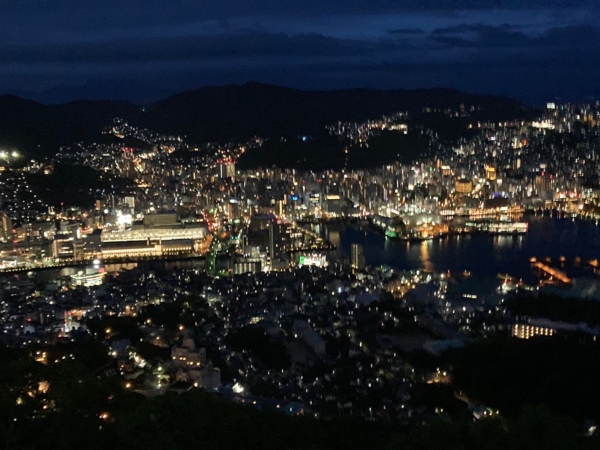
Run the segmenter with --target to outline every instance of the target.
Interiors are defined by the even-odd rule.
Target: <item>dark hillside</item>
[[[464,130],[465,120],[448,118],[439,113],[422,115],[423,108],[451,108],[456,111],[461,104],[481,108],[473,113],[472,120],[506,120],[528,114],[521,103],[507,98],[466,94],[452,89],[437,89],[406,91],[402,90],[384,91],[376,90],[316,91],[312,92],[253,83],[239,86],[208,87],[178,94],[144,108],[125,102],[101,101],[78,101],[60,105],[46,105],[12,96],[0,96],[0,146],[18,149],[30,156],[39,158],[54,154],[59,146],[77,142],[97,142],[103,128],[109,125],[114,117],[121,117],[136,126],[164,133],[186,135],[190,143],[244,139],[254,136],[277,138],[283,136],[318,135],[324,125],[340,121],[361,121],[400,111],[416,113],[423,124],[434,117],[451,136]]]

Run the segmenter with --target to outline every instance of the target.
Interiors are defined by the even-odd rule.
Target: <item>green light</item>
[[[299,259],[299,263],[300,265],[304,265],[305,258],[304,256],[300,256]]]

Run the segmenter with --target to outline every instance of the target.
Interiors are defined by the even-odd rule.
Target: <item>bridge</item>
[[[539,270],[543,273],[549,276],[553,279],[555,279],[565,284],[572,284],[572,280],[563,272],[553,268],[545,264],[540,261],[538,261],[533,257],[531,261],[533,266]]]

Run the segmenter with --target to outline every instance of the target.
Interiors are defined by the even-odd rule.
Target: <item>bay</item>
[[[587,221],[530,216],[525,219],[529,224],[528,234],[516,236],[493,236],[482,234],[476,235],[448,236],[443,238],[419,242],[409,242],[394,240],[385,237],[377,231],[343,224],[326,224],[320,226],[322,234],[338,247],[336,257],[349,257],[352,242],[363,245],[366,263],[372,266],[387,265],[403,270],[419,269],[442,272],[450,271],[454,273],[468,271],[478,278],[491,278],[502,272],[527,281],[533,281],[530,258],[535,257],[539,259],[548,258],[556,262],[563,256],[566,260],[565,267],[570,271],[576,271],[575,258],[580,257],[583,264],[592,259],[600,258],[600,229],[594,221]]]

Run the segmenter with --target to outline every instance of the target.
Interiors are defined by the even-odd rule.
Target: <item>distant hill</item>
[[[393,90],[389,91],[360,89],[333,91],[304,91],[255,83],[248,83],[240,86],[234,85],[205,88],[178,94],[148,106],[145,120],[164,131],[174,130],[199,140],[216,140],[234,137],[242,138],[254,135],[273,137],[284,135],[316,134],[323,125],[339,121],[359,121],[371,118],[377,118],[383,114],[401,111],[420,112],[423,107],[441,108],[452,107],[457,110],[460,104],[480,106],[482,110],[478,115],[483,119],[501,120],[523,115],[523,104],[510,98],[466,94],[453,89]]]
[[[385,165],[397,161],[404,163],[409,163],[424,155],[429,150],[429,138],[417,132],[411,132],[407,135],[397,132],[384,131],[380,135],[370,139],[368,146],[351,145],[346,141],[330,136],[321,136],[315,139],[307,139],[268,140],[259,148],[253,148],[242,155],[237,164],[240,169],[255,169],[259,167],[265,168],[275,166],[282,168],[293,168],[303,171],[316,171],[330,169],[338,170],[343,168],[350,169],[370,168]],[[348,153],[344,151],[347,147]]]
[[[478,119],[502,120],[523,116],[525,109],[521,103],[508,98],[467,94],[451,89],[392,90],[388,91],[359,89],[338,91],[304,91],[255,83],[217,87],[208,87],[175,95],[142,108],[127,102],[100,101],[79,101],[58,105],[46,105],[13,96],[0,96],[0,146],[19,148],[29,155],[38,157],[55,153],[58,146],[77,141],[91,141],[97,139],[103,127],[109,125],[114,117],[122,117],[132,124],[159,132],[187,135],[190,142],[220,141],[238,138],[242,139],[256,135],[264,137],[295,136],[299,134],[317,134],[325,124],[339,121],[358,121],[398,111],[420,112],[423,107],[442,108],[450,107],[457,109],[460,104],[478,106],[482,108],[477,114]]]
[[[141,115],[140,107],[124,102],[95,102],[81,101],[68,103],[60,105],[46,105],[12,96],[0,96],[0,147],[14,148],[20,150],[31,157],[42,157],[55,154],[60,146],[75,142],[91,142],[99,138],[102,129],[110,124],[113,118],[118,116],[131,118],[135,122]]]

